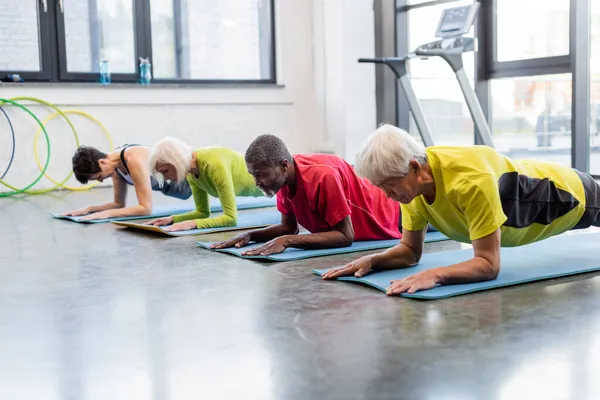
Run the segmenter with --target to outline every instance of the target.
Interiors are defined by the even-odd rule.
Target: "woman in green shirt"
[[[196,210],[191,212],[152,220],[148,224],[159,226],[170,225],[167,231],[179,231],[183,230],[233,226],[237,225],[237,211],[236,196],[248,196],[259,197],[265,194],[255,185],[254,180],[248,171],[242,154],[231,149],[220,147],[205,147],[194,150],[190,146],[178,139],[167,137],[157,142],[151,150],[149,160],[150,171],[161,186],[166,179],[176,183],[183,183],[187,178],[196,206]],[[209,218],[210,214],[209,195],[220,199],[224,214],[220,216]]]

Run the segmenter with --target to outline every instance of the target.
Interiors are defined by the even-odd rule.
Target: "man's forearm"
[[[372,256],[372,266],[374,270],[382,270],[397,269],[409,267],[416,265],[420,259],[420,255],[417,255],[412,248],[401,243],[381,253],[376,254]]]
[[[250,241],[261,242],[266,242],[278,237],[286,235],[296,234],[298,230],[283,224],[275,224],[277,225],[272,225],[265,228],[254,230],[247,233],[250,235]]]
[[[310,234],[298,234],[286,236],[287,247],[290,247],[309,250],[316,249],[337,248],[350,246],[353,242],[352,238],[347,238],[342,232],[334,231]]]
[[[443,285],[469,283],[485,281],[496,279],[499,272],[499,266],[494,266],[487,259],[480,257],[473,257],[475,258],[446,267],[441,267],[430,270],[431,272],[436,278],[437,283]]]

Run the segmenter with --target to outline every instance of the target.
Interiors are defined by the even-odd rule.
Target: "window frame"
[[[111,79],[112,83],[137,84],[139,79],[139,57],[148,57],[151,63],[152,83],[160,84],[191,85],[272,85],[277,84],[276,21],[276,0],[262,0],[261,5],[266,5],[267,12],[260,16],[268,21],[268,26],[264,26],[262,18],[259,24],[259,35],[265,35],[269,40],[260,42],[261,73],[268,72],[268,78],[252,79],[202,79],[154,78],[154,66],[152,50],[151,0],[131,0],[133,5],[134,57],[135,73],[111,73]],[[64,0],[36,0],[38,23],[38,35],[40,62],[40,71],[22,71],[16,70],[0,71],[0,75],[3,79],[7,74],[19,74],[26,82],[85,83],[93,83],[99,80],[98,72],[69,72],[67,68],[67,56],[64,13],[61,9]],[[181,48],[182,26],[181,22],[183,15],[181,8],[182,1],[191,0],[174,0],[175,34],[177,52]],[[178,76],[182,75],[182,57],[177,56],[177,66]],[[268,57],[268,62],[262,64]]]
[[[28,82],[44,82],[51,81],[53,77],[52,52],[54,48],[54,42],[52,32],[54,33],[52,19],[54,2],[50,0],[36,0],[37,19],[38,21],[37,27],[38,33],[38,50],[40,71],[8,70],[0,70],[0,76],[3,80],[9,74],[16,74]]]
[[[498,37],[497,32],[498,26],[496,8],[499,0],[474,0],[480,3],[475,35],[483,51],[476,52],[475,79],[475,89],[488,123],[492,121],[491,98],[491,80],[542,75],[571,74],[572,84],[571,125],[571,166],[585,173],[590,173],[590,137],[589,124],[591,107],[590,96],[590,64],[591,0],[570,0],[569,20],[570,24],[569,34],[570,38],[569,51],[567,55],[498,62],[496,55]],[[396,55],[402,55],[408,51],[409,34],[407,14],[412,9],[452,3],[460,0],[436,0],[415,4],[408,4],[408,0],[396,0]],[[401,128],[407,129],[409,111],[396,86],[396,111]],[[591,174],[595,178],[600,180],[600,175]],[[478,136],[474,135],[476,145]]]
[[[481,5],[480,14],[491,29],[486,32],[489,38],[491,46],[487,47],[484,52],[486,56],[487,74],[487,79],[496,79],[518,77],[541,75],[563,74],[571,72],[571,59],[570,54],[555,56],[542,57],[505,61],[498,61],[497,55],[498,31],[498,23],[497,12],[498,0],[480,0]],[[569,24],[572,25],[572,19]]]

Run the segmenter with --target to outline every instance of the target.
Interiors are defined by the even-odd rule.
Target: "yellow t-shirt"
[[[501,227],[501,246],[507,247],[524,245],[556,235],[571,229],[577,225],[585,211],[586,201],[584,186],[578,173],[570,167],[538,160],[511,160],[494,149],[486,146],[455,147],[451,146],[433,146],[426,149],[428,163],[433,173],[436,189],[435,201],[430,204],[420,195],[407,205],[402,204],[402,227],[407,230],[422,230],[429,223],[450,238],[463,243],[469,243],[489,235]]]

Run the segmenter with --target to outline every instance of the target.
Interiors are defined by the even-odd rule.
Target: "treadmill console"
[[[479,8],[479,2],[476,1],[470,5],[445,9],[442,13],[436,32],[435,37],[442,38],[454,37],[463,35],[469,32],[473,24]]]
[[[454,54],[459,55],[468,52],[476,51],[476,39],[469,37],[455,37],[453,38],[449,38],[425,44],[418,47],[415,51],[415,55],[427,57],[440,55],[444,54],[449,55]]]
[[[473,24],[479,8],[479,2],[475,2],[470,5],[445,9],[442,13],[435,36],[441,39],[439,40],[421,45],[414,51],[414,55],[424,57],[450,55],[459,55],[463,53],[476,51],[477,42],[475,38],[463,36],[469,32]]]

